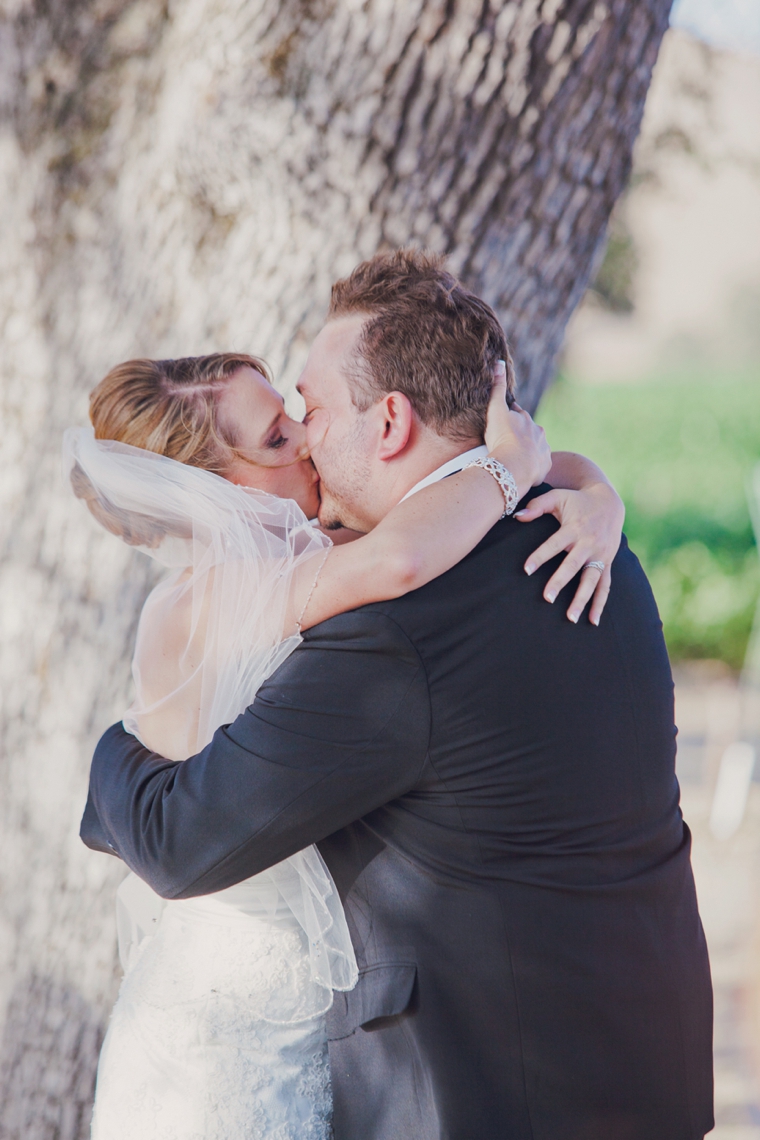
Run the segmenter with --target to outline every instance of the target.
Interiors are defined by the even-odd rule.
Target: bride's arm
[[[373,602],[392,599],[420,587],[452,567],[471,551],[504,513],[504,496],[494,477],[481,468],[469,468],[420,491],[396,506],[370,533],[330,549],[312,591],[319,554],[304,565],[295,583],[291,612],[295,621],[306,605],[300,625],[303,630],[342,612]],[[513,473],[520,498],[543,479],[551,460],[542,430],[524,413],[505,410],[506,421],[499,445],[490,452]]]
[[[300,628],[305,629],[348,609],[398,596],[415,589],[452,567],[474,548],[503,513],[504,499],[495,479],[480,468],[470,468],[421,491],[393,509],[371,533],[330,551],[315,585],[316,560],[303,565],[295,584],[291,621],[301,615]],[[552,511],[561,523],[553,539],[557,548],[550,553],[546,542],[531,558],[525,568],[530,572],[562,549],[569,553],[544,590],[548,601],[592,558],[611,562],[620,540],[622,521],[619,499],[598,467],[582,456],[560,453],[551,457],[550,479],[566,489],[555,502],[548,494],[533,500],[529,513],[519,512],[524,521]],[[542,432],[523,411],[509,411],[504,400],[504,386],[497,381],[489,413],[486,441],[492,455],[512,471],[521,496],[546,475],[548,450]],[[591,619],[597,625],[610,586],[607,570],[603,590],[596,570],[584,573],[567,615],[575,622],[593,593]]]

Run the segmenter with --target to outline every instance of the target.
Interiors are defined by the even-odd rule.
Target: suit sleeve
[[[119,724],[109,728],[97,746],[92,765],[89,796],[81,831],[83,842],[97,850],[114,852],[164,898],[187,898],[220,890],[259,872],[404,794],[417,783],[428,750],[430,710],[426,676],[415,647],[392,619],[376,611],[361,610],[334,618],[308,631],[302,644],[262,686],[251,706],[230,725],[219,729],[204,751],[183,762],[171,762],[147,750]]]

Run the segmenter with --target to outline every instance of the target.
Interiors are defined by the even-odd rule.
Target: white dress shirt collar
[[[488,447],[484,444],[468,450],[462,454],[451,459],[432,472],[413,486],[400,501],[403,502],[417,492],[449,476],[462,470],[472,460],[488,455]]]

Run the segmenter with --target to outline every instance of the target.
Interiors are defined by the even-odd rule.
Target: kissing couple
[[[598,467],[578,455],[550,453],[542,432],[513,402],[514,376],[504,332],[490,307],[463,287],[434,255],[406,250],[374,256],[334,286],[327,322],[314,342],[298,386],[307,407],[303,425],[289,418],[261,360],[233,353],[170,361],[134,360],[113,369],[91,394],[92,428],[67,433],[65,462],[76,493],[106,529],[152,556],[169,571],[144,603],[134,656],[135,702],[96,747],[81,834],[88,847],[120,857],[131,871],[119,890],[117,918],[125,975],[101,1054],[93,1124],[93,1140],[593,1140],[700,1140],[712,1127],[711,982],[676,780],[672,679],[656,606],[643,571],[621,535],[622,504]]]

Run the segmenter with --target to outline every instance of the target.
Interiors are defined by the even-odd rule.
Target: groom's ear
[[[381,435],[377,458],[389,461],[399,455],[407,446],[411,437],[415,418],[414,411],[408,397],[400,392],[390,392],[375,406],[381,419]]]

